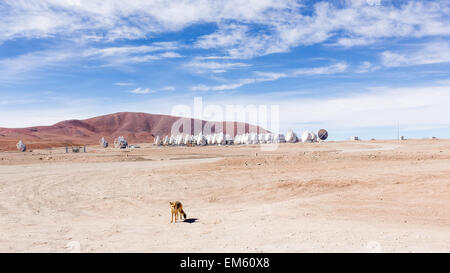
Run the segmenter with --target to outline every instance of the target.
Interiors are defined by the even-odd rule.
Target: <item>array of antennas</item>
[[[26,146],[20,139],[19,141],[16,145],[17,149],[21,152],[25,152],[26,150]]]
[[[186,135],[166,136],[162,139],[157,135],[154,142],[155,145],[165,145],[163,146],[176,145],[180,146],[185,145],[197,145],[201,146],[208,145],[231,145],[234,141],[233,137],[227,134],[220,133],[208,135],[204,135],[201,133],[197,135]]]
[[[126,139],[122,136],[119,136],[118,138],[114,140],[114,147],[124,149],[128,147],[128,143]]]
[[[292,130],[288,131],[286,135],[269,133],[248,133],[237,135],[234,138],[228,134],[219,133],[207,135],[200,134],[196,135],[176,135],[166,136],[162,139],[159,135],[155,137],[154,145],[161,146],[172,146],[195,145],[201,146],[208,145],[254,144],[286,143],[287,142],[291,143],[300,142],[314,142],[323,141],[328,138],[328,132],[324,129],[320,129],[317,134],[309,131],[304,131],[300,139]]]

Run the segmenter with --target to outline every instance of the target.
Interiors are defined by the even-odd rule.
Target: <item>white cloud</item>
[[[148,88],[142,88],[140,87],[129,91],[130,93],[137,94],[146,94],[153,93],[156,91],[151,90]]]
[[[197,47],[207,49],[222,49],[224,53],[232,57],[247,58],[279,52],[285,52],[296,46],[320,43],[332,38],[336,38],[336,45],[345,46],[366,45],[384,38],[397,37],[409,37],[446,36],[450,35],[450,16],[450,7],[448,1],[410,1],[406,3],[395,5],[384,2],[380,6],[367,1],[338,1],[340,6],[324,1],[316,3],[313,7],[306,7],[295,0],[250,0],[246,1],[232,0],[211,1],[203,0],[142,1],[138,0],[121,1],[117,0],[104,1],[96,0],[58,0],[24,1],[4,0],[0,5],[0,30],[0,42],[21,37],[31,38],[54,37],[77,40],[101,39],[106,40],[147,38],[157,33],[180,30],[190,25],[201,23],[215,23],[219,26],[216,32],[201,37],[194,43]]]
[[[201,72],[210,71],[217,73],[225,72],[228,70],[232,69],[243,68],[251,66],[251,64],[244,63],[240,62],[226,62],[208,61],[204,61],[194,60],[186,64],[187,67],[195,69],[197,72]]]
[[[191,24],[206,22],[218,22],[229,19],[240,20],[253,20],[260,17],[268,10],[282,10],[294,5],[296,1],[254,0],[247,1],[231,0],[215,1],[201,0],[185,1],[181,0],[163,1],[148,1],[134,0],[124,1],[112,0],[108,1],[92,0],[43,0],[38,2],[32,1],[22,1],[6,0],[0,3],[2,20],[0,24],[1,29],[6,29],[0,36],[0,40],[6,40],[18,37],[46,37],[54,35],[62,35],[67,37],[88,35],[97,37],[102,36],[107,40],[124,38],[129,39],[144,38],[151,33],[156,33],[170,31],[177,31]]]
[[[95,55],[103,57],[120,56],[135,54],[140,54],[152,52],[160,50],[162,50],[161,48],[153,46],[124,46],[120,47],[116,47],[100,48],[101,49],[95,48],[88,49],[84,52],[85,56],[93,56]]]
[[[304,95],[269,93],[246,95],[237,95],[205,100],[202,106],[207,107],[209,103],[223,106],[230,105],[265,105],[269,107],[273,105],[279,105],[280,128],[302,128],[317,129],[321,127],[328,128],[332,133],[359,128],[393,128],[399,122],[404,129],[409,128],[416,131],[418,127],[432,129],[445,127],[450,128],[450,111],[448,107],[450,103],[450,85],[445,86],[435,86],[392,88],[387,87],[370,90],[359,90],[353,93],[335,94],[318,98],[305,97]],[[373,131],[373,137],[377,137],[377,131]]]
[[[178,58],[182,56],[175,52],[166,50],[174,50],[180,47],[174,42],[162,42],[149,45],[141,46],[131,46],[113,47],[80,49],[79,47],[74,47],[63,45],[57,48],[53,48],[40,51],[35,51],[12,57],[0,59],[0,81],[15,81],[28,78],[33,77],[32,72],[62,65],[68,62],[72,66],[85,60],[94,59],[104,62],[109,66],[120,66],[125,64],[142,63],[168,58]]]
[[[165,52],[158,55],[159,57],[164,58],[179,58],[184,57],[178,53],[170,51],[171,52]]]
[[[248,40],[247,33],[250,29],[244,25],[238,25],[234,24],[228,25],[224,24],[219,27],[219,30],[211,34],[203,36],[198,39],[196,43],[196,47],[208,49],[210,48],[223,47],[232,47],[236,45],[240,44]]]
[[[283,78],[292,77],[310,76],[319,75],[326,75],[345,72],[349,66],[345,62],[341,62],[332,65],[312,68],[298,69],[286,72],[255,72],[256,77],[250,78],[244,78],[232,83],[211,86],[205,85],[198,85],[191,87],[191,91],[219,91],[236,89],[245,85],[262,82],[273,81]]]
[[[4,82],[13,81],[27,79],[30,77],[25,75],[29,72],[41,69],[58,66],[74,58],[74,52],[70,51],[56,50],[42,50],[44,51],[39,51],[27,53],[19,56],[2,59],[0,59],[0,81],[6,81]]]
[[[371,5],[365,1],[347,1],[343,9],[326,2],[315,3],[311,16],[290,10],[267,12],[264,19],[254,19],[253,23],[259,24],[256,30],[251,31],[245,23],[231,25],[219,24],[219,29],[214,33],[201,37],[196,44],[201,48],[220,48],[231,57],[240,58],[246,58],[280,52],[288,52],[292,47],[322,43],[335,36],[337,40],[334,45],[347,47],[371,44],[385,38],[396,37],[405,37],[446,36],[450,35],[450,29],[446,26],[450,24],[449,14],[450,8],[448,3],[440,2],[429,2],[413,1],[396,7],[392,5]],[[264,31],[257,31],[263,26]]]
[[[375,71],[379,69],[380,69],[380,67],[379,65],[375,65],[368,61],[363,61],[365,62],[361,62],[357,67],[355,71],[357,73],[366,73]]]
[[[166,50],[171,50],[178,49],[178,45],[173,42],[166,42],[164,43],[154,43],[150,45],[134,46],[111,47],[101,48],[90,48],[85,50],[82,54],[83,57],[94,58],[100,58],[105,60],[111,65],[119,65],[129,63],[143,63],[147,62],[161,59],[166,58],[178,58],[183,57],[176,52]],[[161,53],[156,52],[166,51]]]
[[[217,91],[230,90],[235,89],[247,84],[254,83],[258,81],[262,81],[259,79],[243,79],[239,81],[240,82],[229,84],[224,84],[212,86],[204,85],[202,84],[191,87],[190,90],[195,91]]]
[[[354,38],[342,37],[344,38],[339,38],[337,42],[333,45],[337,45],[345,47],[363,46],[367,45],[372,44],[377,40],[371,38],[363,37]]]
[[[315,99],[303,99],[295,101],[295,103],[287,101],[282,102],[284,111],[283,117],[289,118],[289,112],[294,114],[295,118],[290,122],[305,123],[320,123],[335,128],[380,127],[387,126],[391,126],[398,121],[405,125],[425,124],[434,125],[450,124],[450,114],[448,107],[450,100],[450,86],[441,87],[431,86],[420,88],[407,88],[387,89],[380,91],[368,93],[357,93],[339,97],[335,97]],[[303,105],[299,109],[298,105]]]
[[[340,62],[335,64],[327,66],[318,67],[312,68],[298,69],[294,71],[289,75],[287,76],[293,76],[293,77],[305,75],[325,75],[330,74],[341,73],[346,71],[348,67],[348,64],[344,62]]]
[[[194,58],[197,60],[225,60],[236,59],[236,58],[229,56],[222,56],[210,55],[208,56],[199,56]]]
[[[115,85],[120,86],[127,86],[134,85],[134,83],[130,82],[119,82],[115,83]]]
[[[437,84],[442,85],[450,85],[450,79],[444,79],[436,81]]]
[[[386,51],[381,54],[382,60],[382,65],[389,67],[406,66],[427,64],[440,63],[450,62],[450,47],[449,43],[443,42],[438,42],[436,43],[431,43],[424,45],[421,49],[410,50],[402,52],[396,52]]]
[[[174,91],[177,89],[173,86],[167,86],[160,89],[162,91]]]

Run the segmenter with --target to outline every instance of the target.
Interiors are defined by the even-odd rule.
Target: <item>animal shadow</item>
[[[189,224],[194,223],[198,220],[198,219],[199,218],[188,218],[186,219],[182,222],[191,223]]]

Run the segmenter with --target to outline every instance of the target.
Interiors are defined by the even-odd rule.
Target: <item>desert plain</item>
[[[330,141],[319,143],[288,143],[277,146],[257,145],[185,147],[156,147],[149,144],[140,144],[141,148],[124,150],[88,145],[86,153],[66,153],[64,148],[35,149],[27,152],[0,152],[0,252],[450,252],[450,139],[423,139],[422,140]],[[170,224],[169,201],[181,200],[188,220]]]

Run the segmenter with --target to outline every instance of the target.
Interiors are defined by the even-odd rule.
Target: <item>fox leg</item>
[[[182,221],[183,218],[186,219],[184,211],[181,209],[180,212],[180,218]]]

